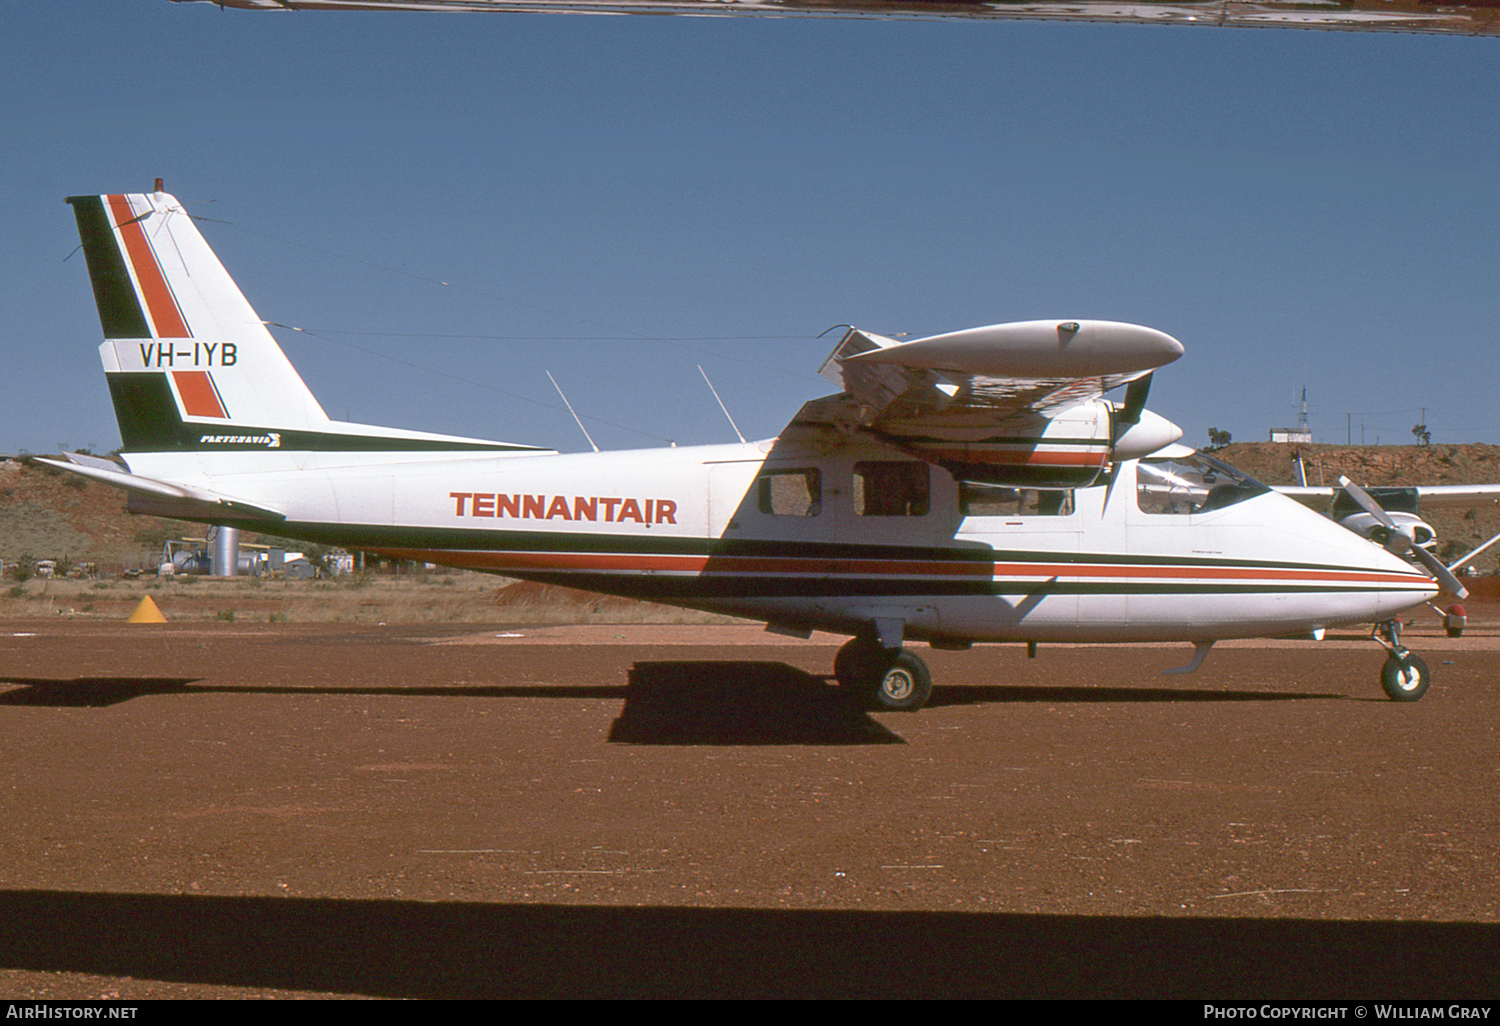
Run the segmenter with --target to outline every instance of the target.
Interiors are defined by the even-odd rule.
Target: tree
[[[1232,437],[1231,433],[1227,431],[1222,431],[1214,427],[1209,427],[1208,432],[1210,442],[1209,449],[1214,450],[1222,449],[1231,443]]]

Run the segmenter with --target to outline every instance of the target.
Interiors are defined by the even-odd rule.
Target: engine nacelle
[[[1095,484],[1109,465],[1114,451],[1110,405],[1102,400],[1070,407],[1051,417],[1029,412],[1000,423],[980,423],[981,416],[951,418],[914,425],[909,435],[898,421],[879,433],[886,440],[924,459],[941,465],[957,478],[1007,486],[1037,488],[1080,488]]]
[[[884,439],[926,460],[938,463],[959,479],[1012,487],[1059,489],[1087,487],[1097,482],[1114,461],[1143,457],[1170,445],[1183,435],[1180,427],[1145,409],[1134,424],[1116,424],[1113,405],[1101,398],[1069,407],[1049,416],[1037,412],[1019,415],[997,425],[976,414],[930,418],[920,424],[891,423],[880,434]]]

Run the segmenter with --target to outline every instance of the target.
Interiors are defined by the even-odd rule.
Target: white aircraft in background
[[[807,403],[779,437],[761,442],[568,455],[529,446],[340,422],[329,419],[176,200],[158,187],[150,194],[71,197],[105,337],[100,350],[124,445],[121,463],[82,455],[39,461],[128,490],[134,510],[752,618],[774,631],[807,636],[815,629],[851,636],[835,658],[835,677],[869,709],[916,710],[929,698],[932,677],[908,642],[962,650],[977,642],[1192,642],[1191,673],[1218,639],[1315,633],[1337,624],[1376,623],[1372,636],[1389,650],[1381,684],[1393,700],[1417,700],[1431,683],[1428,667],[1401,644],[1398,614],[1435,596],[1439,584],[1416,566],[1227,466],[1175,443],[1181,430],[1143,407],[1153,371],[1183,353],[1178,341],[1151,328],[1106,321],[1055,319],[987,326],[905,342],[850,328],[822,368],[843,392]],[[1460,596],[1463,586],[1427,553],[1426,569]],[[1123,403],[1102,397],[1123,384]]]
[[[1339,487],[1298,485],[1276,487],[1277,491],[1313,507],[1325,507],[1328,517],[1349,529],[1380,544],[1388,544],[1393,530],[1406,535],[1413,546],[1420,547],[1435,555],[1438,539],[1436,529],[1423,517],[1422,508],[1469,509],[1500,504],[1500,484],[1482,484],[1372,487],[1363,494],[1379,508],[1374,511],[1349,486],[1347,478],[1341,478]],[[1461,568],[1499,540],[1497,535],[1448,566],[1451,571]]]

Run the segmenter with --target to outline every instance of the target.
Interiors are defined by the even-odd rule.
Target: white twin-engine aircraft
[[[930,696],[931,674],[907,642],[962,650],[977,642],[1192,642],[1191,672],[1220,638],[1314,634],[1338,624],[1376,623],[1372,636],[1390,651],[1381,684],[1395,700],[1417,700],[1430,684],[1429,668],[1400,644],[1398,613],[1435,597],[1438,583],[1409,562],[1227,466],[1175,443],[1181,430],[1143,407],[1153,370],[1183,353],[1175,338],[1148,328],[1106,321],[1052,320],[994,325],[904,342],[850,328],[822,368],[844,391],[806,404],[778,438],[760,442],[620,452],[564,454],[529,446],[337,422],[326,415],[175,198],[159,190],[149,194],[71,197],[106,340],[100,350],[123,438],[123,463],[78,455],[43,462],[131,491],[130,509],[752,618],[776,631],[807,636],[814,629],[852,636],[835,658],[836,679],[870,709],[917,710]],[[1455,593],[1463,589],[1440,565],[1428,568]],[[1110,403],[1102,393],[1124,385],[1124,402]]]

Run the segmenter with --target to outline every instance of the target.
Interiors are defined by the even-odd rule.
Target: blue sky
[[[747,436],[774,436],[803,402],[831,390],[814,372],[833,343],[815,336],[837,322],[916,335],[1043,316],[1137,321],[1175,334],[1188,352],[1157,377],[1150,405],[1202,445],[1212,425],[1251,441],[1296,418],[1295,395],[1305,383],[1316,440],[1408,443],[1423,406],[1435,442],[1500,442],[1497,173],[1500,169],[1500,40],[1352,33],[1102,25],[494,15],[254,13],[145,0],[0,1],[8,32],[0,72],[0,177],[10,198],[0,219],[0,313],[9,387],[0,406],[0,452],[119,444],[96,353],[99,328],[65,195],[146,190],[156,175],[186,204],[262,318],[311,330],[276,334],[332,417],[574,449],[587,445],[545,378],[550,369],[605,449],[733,439],[697,368],[703,365]]]

